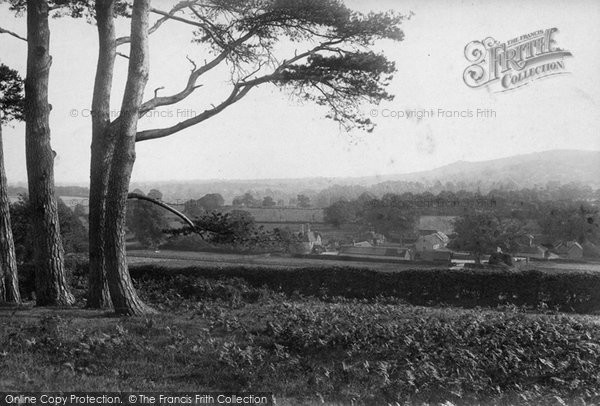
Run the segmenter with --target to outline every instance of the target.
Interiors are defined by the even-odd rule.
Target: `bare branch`
[[[192,71],[189,76],[188,81],[184,89],[174,95],[163,97],[156,97],[143,103],[140,112],[140,118],[148,112],[158,107],[162,106],[175,104],[183,100],[193,93],[195,89],[201,87],[201,85],[196,85],[198,78],[224,61],[230,53],[232,49],[251,38],[255,34],[252,32],[248,32],[248,33],[234,41],[224,50],[212,60],[204,65]]]
[[[187,19],[182,17],[176,16],[170,12],[168,13],[164,11],[152,8],[149,10],[153,13],[158,14],[163,16],[163,18],[170,19],[181,22],[201,28],[205,28],[204,25],[192,20]],[[179,5],[185,4],[181,7],[179,7],[177,11],[194,4],[194,1],[190,1],[179,3],[176,7],[181,6]]]
[[[196,70],[197,68],[197,66],[195,62],[190,58],[188,57],[190,56],[186,55],[186,58],[192,65],[193,66],[191,70],[192,72]]]
[[[148,34],[151,34],[158,30],[161,25],[168,20],[173,18],[174,14],[191,5],[196,3],[196,1],[182,1],[176,5],[168,12],[163,12],[157,13],[163,15],[160,19],[156,21],[152,27],[148,30]],[[128,36],[117,38],[116,43],[117,46],[125,44],[130,42],[130,37]],[[150,10],[153,11],[154,9]]]
[[[208,119],[216,115],[245,96],[249,92],[253,86],[249,86],[243,87],[240,91],[240,86],[235,86],[228,98],[220,104],[210,109],[206,110],[200,114],[191,118],[178,123],[175,125],[170,127],[159,129],[147,130],[138,132],[136,136],[136,142],[144,141],[153,139],[162,138],[171,135]]]
[[[126,59],[129,59],[129,56],[120,52],[116,52],[116,55],[120,56]]]
[[[24,37],[12,31],[0,27],[0,34],[8,34],[23,41],[27,42],[27,39]]]
[[[279,79],[284,68],[288,67],[293,63],[322,50],[332,45],[336,45],[344,40],[336,40],[324,43],[310,50],[296,55],[292,58],[288,60],[284,60],[271,74],[266,75],[250,80],[246,80],[251,76],[256,73],[262,68],[259,63],[259,68],[234,85],[233,89],[230,95],[226,100],[196,116],[180,122],[173,126],[161,129],[145,130],[137,133],[136,142],[165,137],[197,124],[210,118],[219,113],[242,98],[253,88],[261,84],[273,81]],[[184,99],[193,92],[193,87],[202,68],[191,73],[186,87],[183,91],[176,95],[169,97],[155,98],[143,104],[141,111],[141,116],[145,114],[152,109],[162,105],[174,104]],[[218,59],[224,59],[229,51],[226,49],[216,58],[208,64],[214,63]],[[243,38],[252,36],[252,33],[248,33],[243,37],[234,42],[242,41]]]
[[[162,86],[157,88],[154,90],[154,96],[156,99],[159,90],[161,90],[165,88],[166,87]]]
[[[189,8],[203,24],[201,25],[205,32],[210,36],[213,41],[225,50],[228,44],[221,39],[217,37],[216,32],[219,31],[215,25],[211,21],[207,19],[198,12],[194,7],[190,6]],[[225,31],[229,34],[228,30]]]

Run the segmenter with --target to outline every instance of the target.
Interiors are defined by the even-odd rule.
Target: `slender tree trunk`
[[[54,186],[54,152],[51,148],[50,141],[49,114],[51,107],[48,102],[48,91],[49,71],[52,59],[49,53],[49,45],[48,4],[46,0],[27,0],[27,24],[28,42],[27,75],[25,83],[26,149],[26,160],[28,176],[29,198],[32,209],[32,222],[34,230],[34,255],[37,305],[70,305],[75,301],[69,291],[64,272],[63,252]]]
[[[10,210],[4,161],[3,150],[2,128],[0,124],[0,268],[0,301],[5,300],[9,302],[20,303],[21,299],[18,282],[18,277],[14,244],[10,218]]]
[[[111,308],[111,303],[106,274],[104,227],[106,216],[106,200],[108,184],[108,175],[110,168],[110,155],[107,150],[107,141],[93,137],[92,144],[89,209],[89,272],[87,306],[91,308]]]
[[[148,79],[148,29],[150,0],[135,0],[133,6],[131,29],[131,41],[128,76],[121,107],[121,113],[116,124],[116,143],[112,160],[108,185],[104,231],[105,245],[105,257],[108,283],[114,308],[117,314],[140,315],[155,312],[151,308],[144,304],[137,295],[128,271],[125,248],[125,233],[126,207],[129,184],[135,158],[135,139],[144,90]]]
[[[104,236],[106,243],[106,265],[110,292],[114,309],[117,314],[138,315],[154,312],[140,300],[133,286],[128,270],[125,246],[125,233],[126,207],[129,184],[135,158],[135,137],[125,137],[121,136],[116,151],[112,168],[106,205],[106,218]]]
[[[90,262],[87,306],[91,308],[107,308],[111,306],[110,296],[106,274],[104,228],[106,213],[106,200],[112,156],[114,149],[114,138],[110,130],[110,100],[116,50],[116,37],[114,23],[114,0],[98,0],[95,4],[99,43],[99,52],[92,104],[92,136],[90,178],[89,245],[89,258]]]
[[[8,278],[8,272],[4,264],[0,263],[0,302],[4,302],[7,301],[6,288],[6,283],[5,283]],[[0,210],[3,210],[3,205],[1,201],[5,196],[8,203],[7,194],[7,189],[6,180],[4,176],[2,176],[0,180],[2,182],[0,185]],[[12,232],[9,225],[8,228],[4,227],[4,220],[0,222],[0,226],[5,228],[0,228],[0,238],[4,237],[10,232],[12,238]],[[2,175],[4,174],[4,161],[2,155],[0,162],[1,167]],[[2,133],[1,120],[0,122],[0,144],[2,139]],[[3,247],[0,247],[1,251],[0,253],[4,258],[5,254]],[[6,217],[6,213],[1,213],[2,220]],[[0,154],[3,154],[3,150],[0,145]],[[14,246],[13,248],[13,254],[14,252]]]
[[[4,268],[0,268],[0,303],[5,302],[7,297],[6,296],[6,289],[5,282],[6,276]]]

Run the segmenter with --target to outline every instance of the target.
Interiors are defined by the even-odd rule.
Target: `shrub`
[[[87,254],[66,254],[64,258],[64,263],[67,281],[77,297],[83,296],[84,292],[87,287],[87,282],[89,262]],[[26,262],[18,265],[19,286],[22,297],[26,299],[33,299],[33,294],[35,291],[35,268],[32,262]]]

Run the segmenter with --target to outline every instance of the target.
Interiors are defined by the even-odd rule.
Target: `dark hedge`
[[[459,270],[433,269],[404,270],[397,272],[384,272],[346,267],[286,269],[266,268],[245,266],[233,267],[192,267],[177,269],[168,269],[159,265],[138,265],[130,267],[132,276],[138,280],[152,279],[157,280],[183,275],[187,277],[224,278],[239,277],[256,287],[264,286],[290,294],[297,293],[310,296],[338,296],[353,298],[395,297],[415,305],[449,305],[467,307],[495,307],[501,305],[511,305],[536,307],[544,306],[564,312],[591,313],[600,310],[600,274],[578,272],[548,273],[535,270],[526,271],[478,269]]]

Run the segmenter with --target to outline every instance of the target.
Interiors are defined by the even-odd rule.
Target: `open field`
[[[237,266],[241,265],[283,268],[281,267],[298,268],[313,266],[333,267],[338,266],[347,266],[374,269],[384,271],[395,271],[399,269],[432,268],[432,265],[385,263],[361,261],[344,261],[340,260],[303,258],[279,256],[272,256],[267,254],[249,255],[205,252],[190,252],[162,250],[158,252],[146,250],[132,250],[127,253],[130,263],[153,263],[160,262],[170,267],[192,266],[202,264],[224,266]]]
[[[0,389],[5,390],[75,390],[152,391],[245,390],[274,392],[278,405],[588,405],[600,403],[600,329],[595,316],[585,316],[527,312],[515,307],[470,310],[453,308],[411,306],[392,299],[357,300],[289,295],[251,286],[237,278],[210,279],[172,274],[162,279],[139,279],[137,285],[146,301],[160,311],[159,315],[141,318],[115,318],[104,312],[73,309],[0,308]]]
[[[230,254],[222,253],[173,251],[163,250],[158,252],[147,250],[128,250],[129,263],[155,263],[160,262],[170,267],[192,266],[201,264],[226,266],[249,265],[269,267],[281,267],[300,268],[310,266],[316,266],[333,267],[337,266],[365,268],[383,271],[397,271],[407,269],[426,269],[439,266],[412,262],[400,263],[394,263],[359,261],[345,261],[341,260],[286,257],[282,256]],[[552,262],[546,261],[520,265],[521,269],[537,269],[547,272],[554,273],[566,271],[587,272],[600,272],[600,263],[584,263]]]

